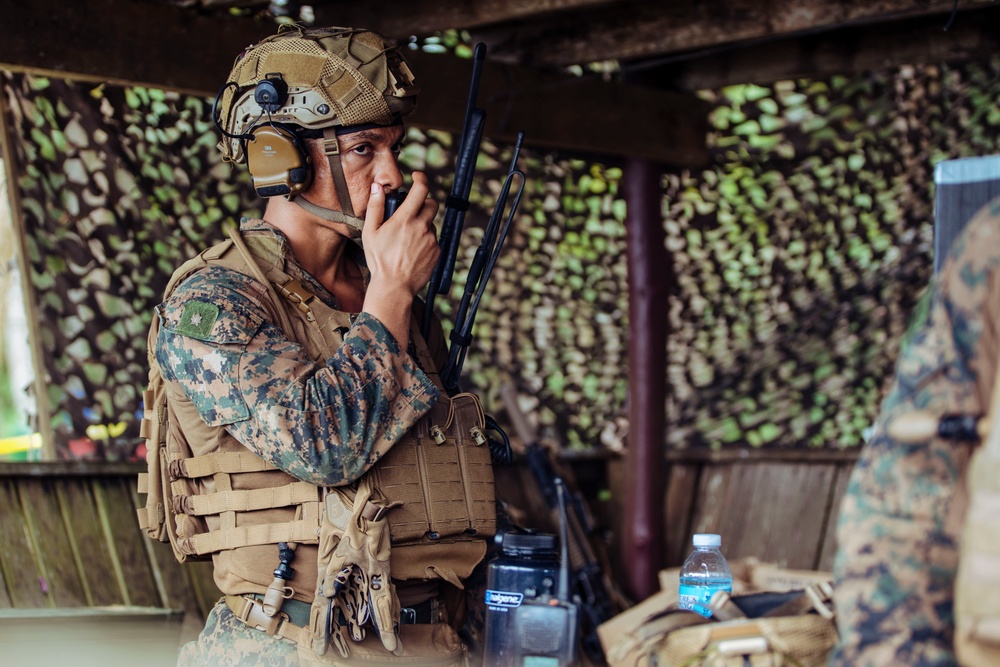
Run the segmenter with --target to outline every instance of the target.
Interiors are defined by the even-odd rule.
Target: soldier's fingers
[[[426,198],[429,192],[429,179],[425,172],[417,171],[412,173],[412,185],[410,191],[412,193],[416,192],[416,200],[422,200]]]
[[[422,218],[423,208],[429,193],[429,189],[428,178],[424,172],[413,172],[413,176],[412,184],[404,200],[399,208],[400,212],[405,210],[405,217],[412,219]]]
[[[385,205],[385,194],[382,186],[377,183],[372,183],[367,207],[365,217],[364,229],[375,231],[383,224],[383,220]]]

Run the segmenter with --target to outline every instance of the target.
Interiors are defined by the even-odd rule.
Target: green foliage
[[[29,430],[23,415],[19,409],[12,391],[10,373],[4,361],[0,358],[0,437],[7,437],[27,434]]]
[[[134,87],[92,86],[26,75],[7,75],[3,78],[16,130],[23,141],[14,144],[25,223],[29,231],[29,263],[43,327],[41,339],[50,385],[48,390],[60,457],[72,457],[69,442],[84,438],[89,425],[127,422],[127,431],[102,443],[96,456],[109,460],[133,459],[138,441],[139,388],[144,386],[147,374],[145,335],[155,306],[172,270],[204,245],[222,238],[221,222],[256,208],[245,172],[233,172],[226,178],[205,178],[205,165],[221,164],[212,141],[204,139],[212,130],[209,102],[164,91]]]

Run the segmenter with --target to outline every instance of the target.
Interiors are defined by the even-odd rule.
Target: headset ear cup
[[[247,163],[257,195],[261,197],[270,197],[296,194],[308,188],[312,181],[313,171],[307,148],[291,129],[280,125],[268,123],[254,127],[249,132],[250,137],[246,143]]]

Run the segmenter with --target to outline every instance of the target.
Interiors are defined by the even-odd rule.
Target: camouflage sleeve
[[[191,276],[156,310],[161,322],[155,353],[166,379],[179,384],[209,426],[224,426],[246,446],[298,479],[322,485],[343,485],[360,477],[425,414],[439,397],[439,391],[377,319],[362,313],[345,335],[343,345],[324,363],[312,360],[301,345],[288,339],[279,328],[267,321],[261,286],[240,273],[210,267]]]
[[[904,444],[889,437],[885,427],[895,416],[921,409],[940,415],[955,413],[983,414],[987,409],[996,371],[1000,289],[1000,199],[973,219],[955,243],[934,287],[925,320],[914,323],[914,337],[899,358],[894,381],[883,404],[875,430],[854,469],[840,511],[837,534],[838,550],[834,565],[835,595],[840,641],[831,658],[830,665],[952,665],[953,588],[964,509],[964,475],[970,453],[968,445],[936,438],[921,444]]]

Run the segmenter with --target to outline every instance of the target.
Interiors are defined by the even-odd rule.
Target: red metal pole
[[[660,182],[662,172],[653,162],[630,157],[625,164],[623,186],[627,207],[626,236],[629,279],[629,422],[625,488],[629,490],[626,502],[625,533],[622,540],[623,562],[627,564],[627,591],[635,601],[641,601],[659,590],[657,575],[662,563],[663,539],[661,532],[663,526],[666,358],[668,298],[673,280],[672,264],[665,247],[665,235],[661,211],[662,193]]]

